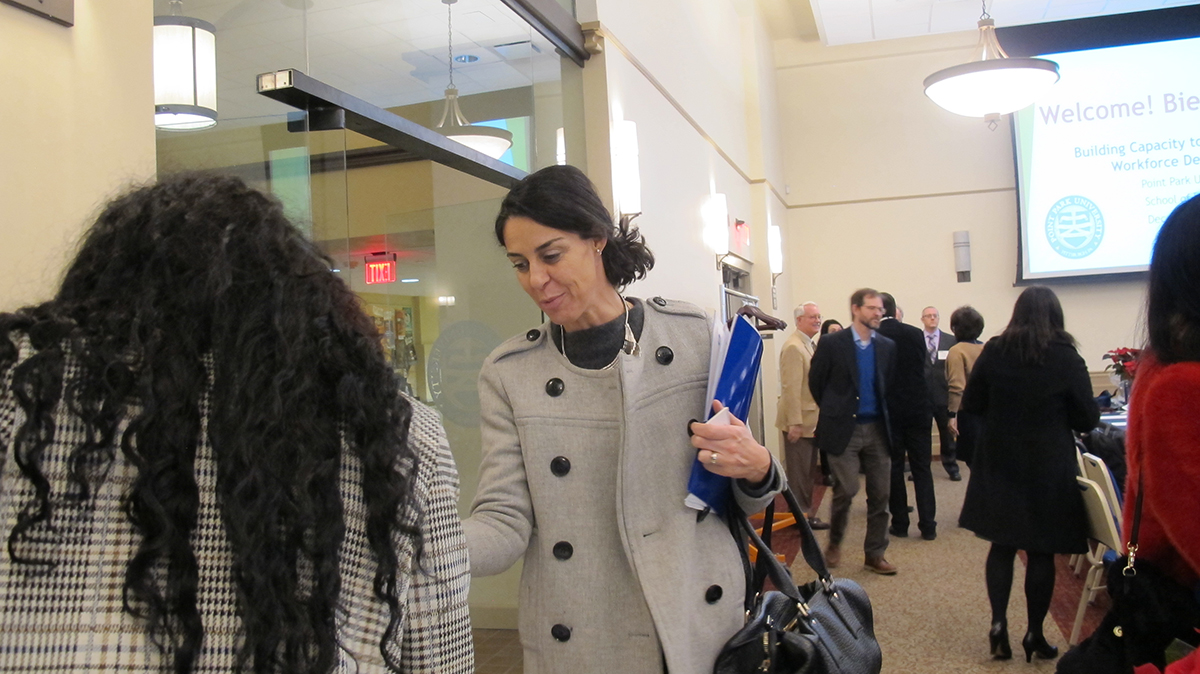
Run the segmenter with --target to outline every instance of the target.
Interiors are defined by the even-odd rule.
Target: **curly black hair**
[[[503,201],[495,222],[495,235],[500,245],[505,246],[505,227],[510,217],[526,217],[547,227],[574,233],[584,239],[605,239],[607,243],[601,256],[607,280],[610,284],[619,289],[645,277],[654,265],[655,259],[638,228],[632,225],[632,216],[623,216],[615,223],[589,178],[578,168],[567,165],[552,165],[527,176],[511,189]]]
[[[8,538],[8,555],[19,564],[50,565],[22,552],[22,542],[53,523],[50,484],[40,465],[42,454],[55,437],[54,408],[63,403],[86,425],[88,441],[73,448],[69,460],[72,498],[88,499],[119,452],[136,470],[137,477],[123,498],[123,512],[141,538],[126,570],[123,586],[124,610],[140,618],[176,673],[193,671],[205,631],[197,605],[201,574],[189,538],[196,526],[200,495],[193,465],[205,420],[217,468],[216,494],[233,558],[232,576],[244,631],[238,668],[255,672],[330,672],[339,648],[335,627],[341,583],[337,559],[346,527],[339,481],[344,447],[361,459],[368,542],[377,562],[373,591],[391,612],[380,650],[390,669],[401,670],[391,642],[401,619],[396,541],[407,535],[420,550],[419,532],[408,517],[417,458],[407,441],[411,411],[385,362],[376,332],[352,291],[330,271],[330,261],[287,220],[279,202],[252,189],[237,178],[207,174],[181,174],[135,190],[111,202],[88,232],[53,301],[0,315],[0,378],[12,367],[12,390],[27,419],[14,433],[15,461],[35,490]],[[26,333],[36,353],[14,368],[19,333]],[[63,373],[67,354],[78,362],[78,372]]]

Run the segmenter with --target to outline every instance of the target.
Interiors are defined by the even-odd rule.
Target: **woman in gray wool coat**
[[[489,356],[480,374],[483,450],[480,483],[470,518],[464,522],[473,575],[499,574],[524,555],[519,622],[526,672],[662,672],[695,674],[711,672],[721,645],[743,625],[744,573],[735,542],[720,516],[702,517],[684,504],[689,472],[697,457],[709,471],[734,478],[734,497],[745,512],[758,512],[782,488],[781,469],[741,422],[726,427],[691,422],[704,414],[712,328],[704,312],[691,305],[655,297],[647,302],[621,296],[618,289],[644,276],[654,263],[641,235],[623,218],[616,226],[587,177],[571,166],[552,166],[528,176],[506,196],[496,221],[496,236],[516,270],[517,280],[550,320],[505,342]]]

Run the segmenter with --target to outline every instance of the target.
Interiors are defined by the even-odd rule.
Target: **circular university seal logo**
[[[1084,197],[1070,196],[1061,199],[1052,206],[1046,218],[1046,234],[1051,247],[1059,254],[1067,258],[1076,259],[1084,258],[1096,251],[1104,237],[1104,220],[1101,212],[1094,202]]]

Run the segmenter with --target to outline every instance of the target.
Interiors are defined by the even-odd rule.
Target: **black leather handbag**
[[[1136,557],[1144,490],[1141,472],[1129,540],[1127,544],[1128,555],[1118,558],[1108,569],[1107,590],[1112,600],[1111,607],[1093,634],[1070,650],[1059,660],[1056,670],[1057,674],[1131,674],[1136,666],[1151,662],[1161,670],[1167,666],[1167,649],[1176,641],[1191,647],[1200,646],[1200,604],[1191,590],[1179,584],[1145,561]]]
[[[729,514],[730,527],[741,550],[747,577],[746,598],[747,623],[722,648],[714,668],[714,674],[879,674],[882,662],[881,651],[874,634],[872,609],[865,591],[855,581],[831,578],[818,543],[792,492],[785,485],[784,496],[797,521],[803,558],[818,575],[818,579],[798,588],[788,570],[778,561],[768,545],[774,514],[773,504],[767,510],[763,536],[759,536],[744,513],[734,506]],[[750,566],[747,539],[758,548],[756,569]],[[763,592],[766,578],[770,578],[776,590]]]

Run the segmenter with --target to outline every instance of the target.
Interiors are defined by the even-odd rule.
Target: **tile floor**
[[[520,674],[523,670],[523,654],[517,631],[498,629],[473,629],[475,649],[476,674]]]

